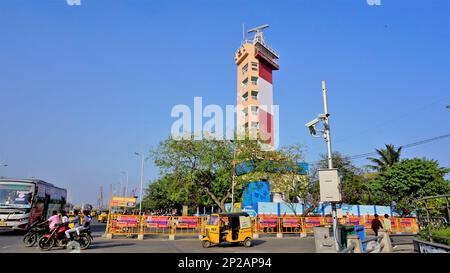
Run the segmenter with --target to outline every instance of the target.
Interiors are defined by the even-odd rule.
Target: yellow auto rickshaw
[[[211,214],[208,218],[205,228],[205,234],[202,235],[202,247],[207,248],[215,244],[226,243],[238,243],[243,245],[246,247],[250,247],[254,244],[252,240],[253,236],[250,217],[246,212],[242,213],[231,213]]]
[[[106,211],[102,211],[98,216],[97,220],[98,220],[99,223],[105,223],[107,222],[108,214]]]

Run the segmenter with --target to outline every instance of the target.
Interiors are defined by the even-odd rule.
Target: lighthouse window
[[[248,64],[245,64],[242,68],[242,74],[245,74],[248,70]]]
[[[248,78],[247,78],[243,80],[242,83],[242,87],[245,88],[248,84]]]
[[[246,93],[242,95],[242,99],[245,101],[249,100],[248,99],[248,92],[246,92]]]
[[[251,69],[254,71],[258,71],[258,63],[256,62],[252,62],[251,65]]]
[[[258,98],[258,91],[251,91],[251,95],[252,99],[257,100]]]
[[[259,110],[258,106],[251,106],[251,111],[253,115],[257,115],[258,114],[258,110]]]

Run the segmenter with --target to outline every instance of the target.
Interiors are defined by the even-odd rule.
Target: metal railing
[[[366,239],[361,241],[361,244],[364,245],[365,243],[366,247],[366,253],[377,252],[381,252],[381,250],[384,246],[381,242],[381,241],[383,238],[383,236],[377,236],[375,237]],[[370,250],[368,249],[367,248],[369,242],[376,242],[376,245],[372,248]]]
[[[341,253],[354,253],[355,246],[353,243],[351,244],[344,249],[339,252]]]
[[[196,236],[204,234],[207,220],[207,216],[171,216],[133,215],[109,214],[106,233],[117,235],[154,235],[167,236],[171,235],[182,236]],[[266,234],[271,235],[280,234],[313,234],[314,227],[326,225],[331,225],[331,217],[322,217],[284,216],[260,215],[251,219],[252,230],[254,234]],[[414,218],[402,219],[397,218],[393,221],[397,224],[392,228],[396,231],[407,232],[417,230],[417,224]],[[339,219],[340,224],[355,225],[366,223],[365,217],[361,217],[356,223],[353,219]],[[365,229],[370,229],[366,225]]]

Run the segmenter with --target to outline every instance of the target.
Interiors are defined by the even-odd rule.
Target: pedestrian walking
[[[389,236],[391,235],[393,231],[392,230],[392,226],[391,221],[388,214],[385,214],[382,223],[384,229],[385,229]],[[391,242],[391,244],[393,244],[393,240],[392,237],[389,237]],[[398,248],[396,247],[398,246],[393,246],[394,249]]]
[[[383,228],[383,226],[380,220],[379,221],[379,216],[380,215],[376,214],[373,216],[376,217],[372,220],[371,225],[371,227],[375,234],[375,236],[378,236],[378,232],[380,228]]]

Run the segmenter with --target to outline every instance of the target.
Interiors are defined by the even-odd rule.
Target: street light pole
[[[144,160],[144,156],[141,154],[137,152],[135,152],[135,156],[136,155],[141,157],[141,170],[140,187],[140,194],[139,198],[140,200],[139,211],[139,215],[142,215],[142,198],[143,184],[144,166],[144,161],[148,159],[148,157],[147,156]]]
[[[129,183],[128,175],[128,171],[122,171],[121,173],[126,175],[126,179],[125,192],[125,196],[128,196],[128,181]]]

